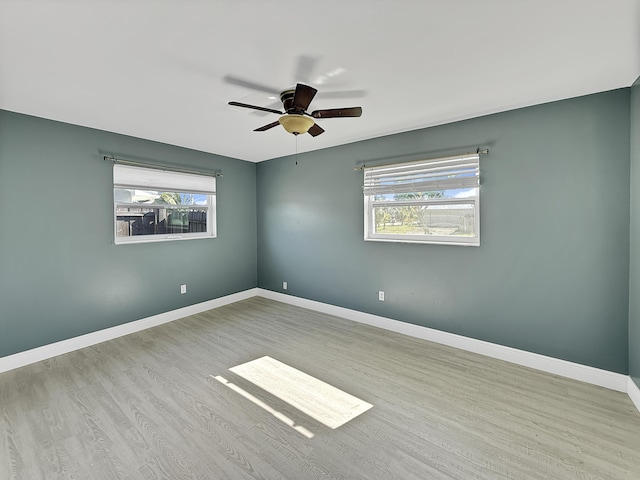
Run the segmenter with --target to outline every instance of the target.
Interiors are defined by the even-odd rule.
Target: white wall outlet
[[[378,293],[378,297],[379,301],[384,301],[385,299],[385,295],[384,291],[379,291]]]
[[[180,293],[182,294],[186,294],[187,290],[187,288],[186,284],[182,284],[180,287]]]
[[[285,281],[283,281],[282,286],[283,290],[287,290],[288,286],[287,282]]]

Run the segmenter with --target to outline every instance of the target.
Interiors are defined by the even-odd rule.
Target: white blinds
[[[168,191],[211,194],[215,194],[216,188],[216,178],[212,176],[200,175],[188,173],[168,171],[118,164],[114,164],[113,176],[114,178],[114,186],[119,187],[142,187],[160,191]]]
[[[466,154],[462,156],[455,156],[372,167],[364,167],[364,183],[363,190],[365,195],[379,195],[401,193],[422,192],[475,187],[479,186],[479,154]]]

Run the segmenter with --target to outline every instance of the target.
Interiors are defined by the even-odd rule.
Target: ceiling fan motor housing
[[[280,98],[283,104],[285,112],[292,113],[301,114],[305,112],[301,111],[297,111],[293,104],[295,94],[295,90],[285,90],[280,94]]]

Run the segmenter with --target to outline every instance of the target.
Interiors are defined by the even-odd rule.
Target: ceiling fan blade
[[[323,133],[324,131],[318,124],[314,124],[308,131],[308,133],[314,137]]]
[[[350,108],[341,108],[335,109],[317,110],[312,112],[311,115],[314,118],[325,118],[348,117],[360,117],[362,114],[362,107],[352,107]]]
[[[277,110],[264,107],[256,106],[242,103],[233,101],[228,103],[230,104],[229,105],[252,109],[257,110],[274,113],[282,115],[284,113],[282,112]]]
[[[299,110],[306,111],[309,105],[317,92],[315,88],[302,84],[298,83],[295,90],[293,101],[293,108]]]
[[[226,75],[223,79],[225,82],[234,85],[255,90],[260,91],[274,95],[278,95],[280,92],[279,90],[268,86],[263,85],[236,77],[230,75]]]
[[[253,113],[252,111],[252,115],[262,117],[268,116],[268,115],[273,112],[258,111],[254,111]],[[280,102],[275,102],[271,104],[264,107],[265,108],[270,109],[274,109],[282,105],[283,104],[279,101]]]
[[[279,121],[276,121],[258,128],[254,129],[254,131],[265,131],[279,125],[280,124]]]

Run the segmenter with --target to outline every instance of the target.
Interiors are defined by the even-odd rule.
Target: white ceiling
[[[232,100],[279,109],[268,93],[238,85],[238,80],[283,90],[301,81],[320,90],[309,109],[363,106],[363,117],[318,120],[326,132],[318,137],[298,136],[298,152],[303,152],[540,103],[628,86],[640,75],[640,0],[323,0],[152,0],[0,0],[0,108],[257,162],[295,153],[295,137],[278,127],[262,133],[251,131],[279,117],[226,105]]]

